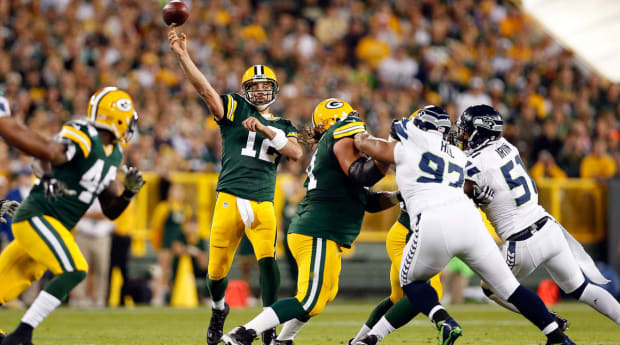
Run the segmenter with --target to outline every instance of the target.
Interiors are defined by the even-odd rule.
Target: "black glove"
[[[44,195],[47,201],[55,201],[59,197],[63,195],[74,195],[77,193],[73,190],[68,189],[64,182],[57,179],[51,174],[48,173],[43,175],[40,180],[40,184],[41,184],[44,190]]]
[[[136,168],[131,166],[124,165],[121,170],[125,176],[124,184],[125,188],[123,195],[126,198],[131,198],[138,193],[144,184],[145,183],[141,172]]]
[[[489,187],[490,186],[478,187],[480,186],[474,184],[473,189],[473,200],[478,206],[483,205],[489,204],[493,199],[494,197],[494,190]]]
[[[0,223],[5,223],[6,225],[7,221],[4,217],[4,215],[8,216],[9,218],[13,216],[20,204],[19,202],[11,200],[0,200]]]
[[[400,124],[397,124],[401,121],[400,120],[394,119],[390,127],[390,137],[397,141],[400,141],[400,138],[396,130],[396,126],[400,126]]]

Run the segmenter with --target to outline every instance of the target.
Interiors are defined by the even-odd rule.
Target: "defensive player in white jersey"
[[[457,256],[478,273],[494,293],[509,301],[547,336],[547,345],[554,344],[570,345],[574,344],[562,331],[539,297],[520,285],[504,261],[492,238],[487,231],[480,215],[472,201],[464,194],[466,155],[461,150],[447,142],[446,138],[452,124],[449,115],[435,111],[439,107],[429,106],[424,108],[410,121],[406,119],[393,124],[400,135],[400,141],[392,142],[373,137],[367,133],[359,133],[355,138],[356,147],[376,160],[396,164],[396,180],[411,216],[412,233],[403,253],[400,277],[401,285],[414,308],[428,316],[439,329],[439,345],[451,345],[462,333],[461,327],[439,303],[436,291],[425,282],[443,269],[452,257]],[[468,182],[466,191],[470,193],[474,183]]]
[[[482,208],[503,242],[502,251],[508,265],[519,280],[532,273],[538,266],[542,266],[564,292],[587,304],[620,325],[620,304],[604,289],[588,281],[600,284],[608,283],[583,248],[538,202],[538,192],[535,184],[528,174],[517,148],[502,137],[503,123],[501,115],[489,105],[475,105],[467,108],[460,116],[457,122],[458,136],[470,159],[466,170],[466,178],[474,181],[477,185],[490,187],[495,193],[494,198]],[[485,294],[508,309],[518,312],[512,304],[496,295],[483,285]]]

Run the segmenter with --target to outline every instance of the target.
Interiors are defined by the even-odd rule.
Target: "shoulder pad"
[[[225,101],[224,117],[229,121],[232,122],[234,121],[234,117],[238,104],[241,100],[247,103],[247,101],[237,93],[228,93],[223,95],[222,94],[222,98],[227,101]]]
[[[366,131],[365,123],[356,117],[349,116],[336,124],[337,128],[333,131],[333,137],[336,139],[344,138],[345,137],[352,136],[358,133]]]
[[[76,121],[71,121],[63,125],[61,130],[59,134],[59,137],[65,138],[76,144],[81,150],[85,158],[88,157],[91,151],[92,143],[91,137],[93,137],[92,132],[97,136],[97,131],[93,126],[86,124],[81,124]]]

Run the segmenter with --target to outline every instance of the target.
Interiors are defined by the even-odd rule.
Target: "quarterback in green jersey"
[[[228,345],[249,345],[257,335],[280,324],[285,323],[274,344],[279,345],[293,344],[293,338],[311,317],[318,315],[337,294],[342,254],[349,249],[360,232],[363,218],[365,212],[377,212],[396,205],[399,201],[397,192],[385,193],[372,192],[369,188],[383,177],[389,167],[364,156],[353,146],[353,135],[365,131],[365,126],[351,106],[341,99],[329,98],[318,104],[313,114],[313,128],[305,130],[302,136],[304,142],[313,143],[316,148],[307,170],[307,178],[305,182],[306,194],[289,226],[287,240],[298,267],[297,292],[295,297],[278,301],[247,324],[236,328],[221,338]]]
[[[278,93],[278,83],[274,72],[265,65],[253,65],[242,76],[242,95],[232,93],[221,95],[215,90],[193,62],[188,54],[185,34],[177,35],[173,27],[168,35],[170,46],[188,79],[206,103],[219,126],[222,139],[222,166],[217,185],[217,198],[213,216],[209,245],[209,261],[207,282],[212,298],[212,314],[207,334],[207,344],[214,345],[218,343],[223,333],[223,325],[230,308],[225,302],[225,292],[227,285],[227,277],[236,250],[244,232],[252,244],[259,266],[262,301],[264,306],[270,306],[276,301],[280,282],[279,271],[275,259],[276,220],[273,204],[277,166],[282,156],[295,160],[301,159],[302,150],[297,141],[297,129],[288,120],[273,116],[269,110]],[[275,328],[263,333],[263,345],[271,345],[275,337]]]
[[[12,229],[16,239],[0,254],[0,305],[16,297],[48,270],[56,275],[35,300],[25,314],[16,330],[3,339],[1,345],[30,345],[33,331],[47,315],[60,305],[74,287],[86,277],[88,265],[72,235],[71,230],[97,197],[100,202],[104,215],[111,219],[117,218],[125,209],[144,183],[140,172],[134,168],[125,168],[125,190],[119,195],[116,190],[115,178],[122,159],[122,152],[119,142],[127,141],[135,129],[137,117],[131,98],[126,92],[112,86],[100,90],[91,97],[88,109],[88,120],[67,122],[56,138],[64,147],[63,158],[53,162],[44,161],[39,164],[39,169],[48,174],[53,173],[57,182],[52,184],[37,183],[14,215]],[[66,191],[60,194],[50,189],[60,187]]]

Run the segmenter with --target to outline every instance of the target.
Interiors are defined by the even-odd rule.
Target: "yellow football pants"
[[[400,271],[400,265],[403,252],[407,242],[407,237],[410,231],[403,225],[397,221],[389,231],[386,241],[386,247],[391,263],[390,275],[391,291],[390,299],[394,304],[403,297],[404,293],[400,285],[399,275]],[[437,293],[440,301],[443,294],[443,287],[440,280],[440,273],[439,273],[431,278],[430,283]]]
[[[0,254],[0,304],[4,304],[18,296],[34,281],[39,280],[47,268],[56,275],[66,272],[80,271],[88,272],[88,265],[72,235],[58,220],[48,216],[42,216],[15,223],[11,226],[16,239]]]
[[[208,272],[210,280],[219,280],[226,277],[230,269],[237,248],[244,232],[252,244],[257,260],[275,256],[276,224],[275,210],[272,202],[259,202],[242,199],[228,193],[218,192],[213,218],[209,246],[209,257]]]
[[[288,244],[292,254],[297,263],[298,271],[297,293],[295,297],[302,305],[303,309],[311,316],[317,315],[323,310],[326,305],[336,297],[338,290],[339,276],[341,269],[341,259],[343,252],[348,249],[342,247],[333,241],[321,238],[317,238],[300,234],[292,233],[287,236]]]

